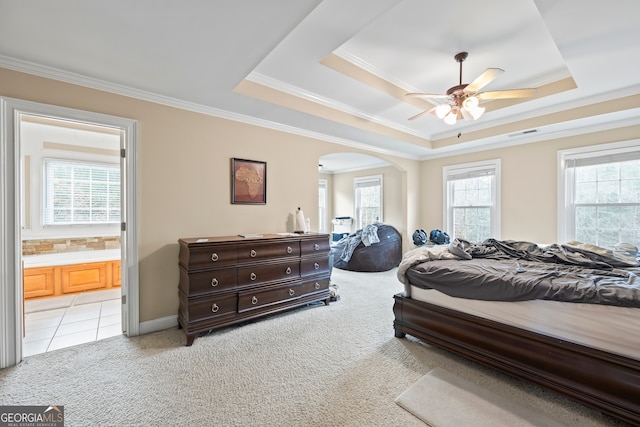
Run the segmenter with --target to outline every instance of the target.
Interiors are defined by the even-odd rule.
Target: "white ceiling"
[[[640,123],[640,2],[636,0],[367,0],[236,0],[232,1],[118,0],[105,1],[59,0],[52,2],[32,0],[0,0],[0,67],[12,69],[326,140],[330,142],[408,158],[423,159],[476,150]],[[487,101],[487,113],[477,121],[460,121],[451,127],[430,114],[412,122],[406,119],[434,105],[424,100],[404,97],[405,92],[443,93],[458,82],[459,66],[452,57],[463,50],[470,53],[463,65],[463,83],[469,83],[487,68],[496,67],[506,71],[484,89],[490,90],[538,87],[537,95],[522,102]]]

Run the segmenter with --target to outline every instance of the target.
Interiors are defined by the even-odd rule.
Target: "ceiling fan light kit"
[[[478,107],[479,101],[475,96],[469,96],[463,101],[463,105],[464,109],[468,110],[472,110]]]
[[[461,119],[470,120],[476,120],[482,116],[487,108],[479,106],[480,100],[491,99],[519,98],[530,97],[535,93],[535,89],[527,89],[507,90],[487,92],[477,92],[500,75],[504,71],[499,68],[488,68],[470,84],[462,84],[462,63],[468,56],[468,52],[460,52],[453,57],[460,64],[459,69],[459,84],[448,89],[445,94],[408,93],[406,96],[429,98],[447,98],[448,102],[422,112],[408,119],[413,120],[430,113],[435,114],[438,118],[443,119],[445,123],[452,125]]]
[[[456,123],[457,121],[457,113],[453,112],[451,112],[444,117],[444,122],[450,125],[452,125]]]
[[[443,119],[451,112],[452,108],[450,104],[441,104],[436,107],[436,108],[435,112],[438,118]]]

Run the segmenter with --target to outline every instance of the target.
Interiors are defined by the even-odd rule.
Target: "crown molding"
[[[331,53],[334,54],[344,60],[349,62],[371,74],[391,83],[396,86],[404,89],[408,92],[422,92],[422,90],[413,86],[408,83],[397,78],[397,77],[385,72],[354,54],[344,47],[340,47]],[[437,102],[430,101],[431,104],[437,105]]]
[[[418,160],[429,160],[497,149],[539,142],[554,139],[562,138],[603,131],[631,126],[640,125],[640,114],[636,114],[635,116],[609,121],[566,129],[553,130],[553,126],[546,130],[545,127],[537,128],[535,133],[529,133],[524,131],[518,134],[508,135],[508,139],[504,139],[504,135],[500,135],[496,137],[497,141],[485,140],[474,141],[453,146],[434,150],[432,154],[421,156]]]
[[[341,46],[332,53],[336,55],[360,68],[385,80],[390,82],[399,87],[407,89],[407,92],[422,92],[422,89],[417,88],[378,68],[353,53],[343,46]],[[570,77],[572,77],[568,69],[560,69],[553,73],[546,75],[535,82],[535,87],[541,86],[550,83]],[[435,105],[438,103],[431,102]]]
[[[409,127],[401,126],[394,122],[382,119],[376,116],[371,115],[345,104],[320,96],[315,93],[308,91],[257,72],[252,72],[245,79],[270,88],[308,101],[310,101],[343,113],[361,118],[367,121],[375,123],[385,127],[422,138],[425,137]]]
[[[403,155],[393,151],[374,147],[366,144],[303,129],[294,126],[286,125],[225,110],[202,105],[129,87],[124,85],[116,84],[59,69],[9,57],[0,55],[0,67],[24,73],[120,95],[181,109],[270,129],[311,138],[370,152],[417,160],[418,156]]]
[[[521,137],[511,138],[506,141],[492,142],[485,140],[462,144],[454,148],[436,149],[431,153],[423,156],[418,155],[402,154],[392,150],[372,146],[364,143],[307,130],[221,109],[206,106],[133,88],[30,62],[0,55],[0,67],[12,70],[133,98],[225,119],[328,142],[368,152],[415,160],[426,160],[540,141],[551,137],[569,136],[637,124],[639,119],[629,119],[594,125],[588,125],[575,129],[548,133],[543,131]],[[640,93],[640,84],[625,89],[537,110],[522,116],[532,117],[536,114],[554,112],[564,108],[599,102]],[[295,95],[319,102],[321,98],[311,93],[306,93],[294,87],[258,74],[251,74],[261,84],[267,82],[280,90],[293,91]],[[508,119],[502,119],[483,124],[494,126]],[[324,100],[333,106],[336,104]]]

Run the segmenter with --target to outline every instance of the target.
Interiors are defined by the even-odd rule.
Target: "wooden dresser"
[[[265,234],[260,237],[247,238],[238,236],[180,239],[179,263],[180,271],[179,294],[179,325],[187,334],[187,346],[191,345],[196,337],[201,333],[319,301],[329,304],[329,292],[330,270],[329,262],[330,242],[328,234],[311,233],[298,235]]]

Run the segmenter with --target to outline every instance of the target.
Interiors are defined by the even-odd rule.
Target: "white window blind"
[[[355,209],[356,229],[360,229],[369,224],[383,221],[383,179],[382,175],[375,175],[377,176],[359,177],[354,179],[355,199]]]
[[[500,239],[499,198],[499,182],[500,160],[492,160],[487,162],[449,166],[443,168],[444,219],[445,218],[444,230],[454,238],[459,238],[471,241],[479,242],[491,237]]]
[[[559,242],[574,240],[603,247],[611,247],[619,243],[625,242],[640,246],[640,146],[605,149],[601,147],[592,147],[591,151],[577,152],[560,152],[561,182],[559,208]]]
[[[119,164],[97,163],[47,158],[43,160],[44,170],[44,182],[43,225],[76,225],[109,224],[120,222],[120,171]]]

